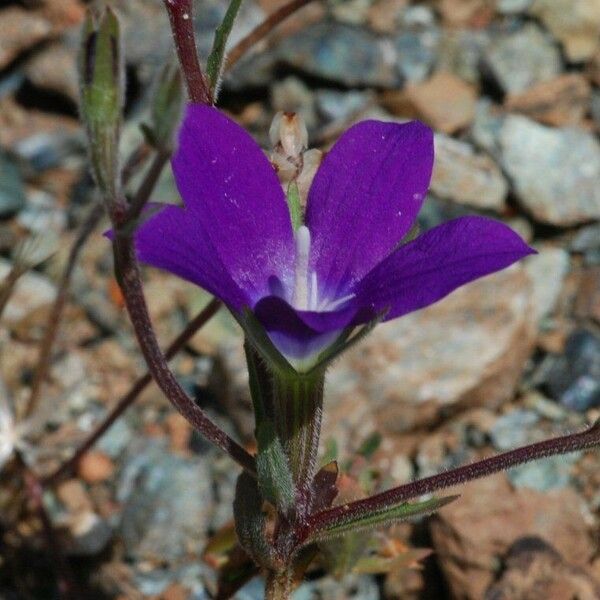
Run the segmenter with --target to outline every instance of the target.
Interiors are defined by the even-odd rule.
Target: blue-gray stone
[[[403,31],[394,39],[394,44],[397,55],[397,68],[401,76],[403,81],[418,82],[425,80],[430,73],[437,58],[437,51],[440,41],[440,34],[438,30],[433,28],[420,31]]]
[[[562,62],[559,48],[543,30],[531,22],[514,31],[499,33],[485,51],[483,66],[505,93],[515,93],[523,91],[534,84],[551,79],[559,74],[562,69]]]
[[[590,330],[581,329],[574,332],[567,340],[564,354],[555,361],[547,377],[546,385],[551,396],[565,406],[580,413],[592,408],[600,406],[600,338]]]
[[[0,218],[8,217],[20,211],[25,205],[26,199],[22,177],[20,170],[16,163],[9,159],[4,153],[0,152]]]
[[[371,86],[394,87],[400,84],[400,77],[394,67],[394,61],[390,61],[386,53],[385,40],[366,30],[330,20],[326,20],[285,39],[276,51],[279,60],[312,75],[339,82],[349,86]]]
[[[153,440],[140,440],[139,444],[131,445],[120,475],[117,496],[124,505],[120,526],[120,531],[127,555],[138,560],[156,560],[170,562],[182,558],[195,548],[199,552],[206,540],[206,529],[212,507],[212,481],[207,464],[198,455],[190,459],[169,453],[164,443]]]

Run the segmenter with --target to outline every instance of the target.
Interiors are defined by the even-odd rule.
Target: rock
[[[579,600],[594,600],[600,597],[600,584],[586,568],[571,565],[548,543],[537,537],[523,537],[516,541],[511,547],[505,560],[505,569],[499,581],[486,591],[485,600],[561,600],[575,597]]]
[[[471,84],[480,84],[480,66],[484,52],[490,41],[490,33],[486,30],[462,29],[445,29],[442,31],[436,66],[437,70],[449,71]]]
[[[587,73],[591,81],[596,85],[600,85],[600,47],[594,54],[594,55],[587,65]]]
[[[583,412],[593,407],[600,406],[600,337],[588,329],[579,329],[569,336],[565,349],[565,353],[554,362],[546,380],[546,385],[551,396],[565,406],[573,410]]]
[[[575,313],[578,317],[594,319],[600,324],[600,267],[596,266],[584,270],[582,274],[576,299],[575,306]]]
[[[105,481],[111,477],[114,471],[115,466],[110,457],[102,452],[95,450],[91,450],[85,454],[79,462],[78,467],[78,474],[85,482],[90,484],[99,483]]]
[[[393,41],[393,47],[386,46],[386,55],[393,59],[403,81],[414,82],[424,81],[432,70],[437,58],[440,36],[439,30],[431,27],[408,29],[400,32]]]
[[[530,437],[528,430],[537,424],[540,419],[539,415],[532,411],[517,409],[510,412],[498,418],[492,427],[489,433],[492,442],[495,448],[500,451],[504,451],[519,447],[529,443]]]
[[[394,91],[384,94],[382,98],[383,105],[394,114],[422,120],[438,131],[450,134],[466,127],[471,124],[475,116],[476,96],[474,88],[457,77],[447,72],[438,72],[425,82],[410,85],[400,91]]]
[[[582,228],[578,231],[570,246],[571,250],[578,253],[585,253],[586,251],[600,248],[600,223],[595,223]]]
[[[431,191],[439,197],[483,209],[503,212],[508,191],[508,184],[501,171],[496,164],[488,155],[480,153],[476,154],[472,146],[468,143],[459,141],[443,135],[437,134],[435,138],[435,160],[431,187]]]
[[[521,113],[540,122],[553,126],[576,125],[580,124],[589,110],[591,99],[591,88],[586,78],[576,73],[568,73],[546,82],[542,82],[535,85],[523,92],[508,95],[504,104],[505,108],[509,111]]]
[[[361,576],[351,574],[346,576],[340,581],[331,577],[327,577],[305,582],[293,593],[293,600],[378,600],[381,598],[378,586],[374,577],[362,575]]]
[[[47,38],[51,33],[53,28],[51,23],[42,15],[37,12],[27,10],[18,6],[10,6],[0,10],[0,20],[2,24],[2,36],[0,40],[0,70],[5,68],[23,52]]]
[[[352,435],[363,437],[376,429],[382,432],[384,438],[435,421],[441,413],[476,406],[496,407],[511,396],[524,364],[532,349],[535,326],[531,318],[529,281],[521,268],[515,267],[466,286],[431,307],[380,326],[356,348],[340,359],[330,372],[326,419],[336,434],[356,430]]]
[[[479,600],[493,581],[500,564],[500,558],[516,540],[524,536],[535,535],[554,545],[568,562],[578,565],[585,565],[595,550],[588,536],[587,525],[582,512],[582,500],[571,488],[541,492],[522,488],[513,491],[505,475],[500,474],[461,486],[456,491],[461,494],[460,499],[441,510],[431,523],[433,545],[453,596],[467,600]]]
[[[25,205],[26,199],[23,182],[20,170],[16,164],[6,156],[6,154],[0,151],[0,218],[6,218],[20,211]]]
[[[501,129],[500,140],[503,166],[514,182],[517,197],[524,207],[539,221],[557,226],[568,226],[600,218],[600,188],[597,184],[600,177],[600,144],[591,134],[575,129],[552,129],[538,124],[524,117],[511,115],[504,122]]]
[[[170,454],[163,443],[151,440],[139,440],[130,450],[121,470],[118,492],[118,499],[125,504],[120,525],[120,530],[127,555],[139,560],[174,561],[184,556],[191,551],[199,551],[205,540],[206,528],[212,504],[212,486],[207,465],[199,456],[189,459]]]
[[[395,69],[396,57],[391,47],[378,37],[366,30],[329,20],[328,19],[283,40],[276,51],[278,59],[295,68],[315,76],[342,83],[347,86],[369,86],[396,87],[400,82],[400,78]]]
[[[367,108],[374,98],[370,92],[353,91],[343,92],[325,89],[316,91],[316,101],[318,112],[329,121],[346,122]]]
[[[600,17],[600,2],[596,0],[535,0],[531,9],[531,13],[538,17],[556,38],[559,39],[569,60],[573,62],[581,62],[592,57],[599,45]]]
[[[580,458],[579,454],[571,454],[564,456],[556,456],[514,467],[506,473],[515,488],[527,488],[542,491],[564,488],[568,486],[571,480],[571,470],[574,463]],[[551,436],[539,426],[539,415],[531,411],[518,409],[507,413],[498,419],[490,431],[490,436],[495,448],[499,451],[505,451],[532,443],[541,441]],[[551,434],[558,435],[562,432],[557,431]]]
[[[25,73],[30,82],[37,87],[64,95],[77,105],[79,98],[79,86],[76,60],[77,56],[76,50],[60,43],[55,43],[33,56],[27,63],[25,67]]]
[[[98,554],[104,550],[112,538],[113,533],[109,524],[94,512],[90,511],[84,511],[71,516],[68,521],[68,527],[71,537],[68,541],[67,550],[70,555],[79,556],[93,556]]]
[[[367,20],[371,29],[378,33],[387,34],[391,34],[396,32],[398,27],[398,23],[408,4],[408,0],[376,0],[369,9],[367,15]]]
[[[538,254],[527,257],[523,264],[533,284],[534,304],[537,321],[540,321],[551,313],[561,293],[563,282],[569,271],[570,263],[569,254],[561,248],[548,246],[539,249]]]
[[[525,13],[529,7],[530,7],[534,0],[497,0],[496,9],[499,13],[504,14],[518,14]]]
[[[451,27],[470,26],[486,24],[490,19],[493,13],[493,3],[488,0],[438,0],[439,9],[445,22]]]
[[[15,324],[42,307],[50,305],[53,302],[56,295],[56,288],[47,278],[35,272],[28,272],[20,278],[15,287],[8,303],[4,310],[2,317],[4,322],[8,324]],[[11,265],[9,261],[0,258],[0,282],[4,279],[11,269]]]
[[[596,89],[592,92],[591,105],[591,115],[596,124],[600,126],[600,92]]]
[[[367,19],[371,1],[369,0],[348,0],[345,2],[333,5],[332,12],[337,21],[352,25],[362,25]]]
[[[509,93],[521,92],[534,84],[551,79],[557,76],[562,69],[560,54],[558,49],[541,29],[533,24],[528,24],[515,31],[498,35],[486,49],[484,63],[493,78],[504,92]]]
[[[505,119],[505,114],[501,109],[486,98],[482,98],[477,103],[474,122],[470,132],[470,136],[477,146],[490,154],[499,161],[500,158],[500,148],[499,139]]]

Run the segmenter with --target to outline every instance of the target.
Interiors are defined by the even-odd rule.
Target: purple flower
[[[364,121],[350,128],[325,157],[310,190],[304,224],[294,233],[286,200],[275,172],[262,150],[244,130],[213,107],[189,105],[179,136],[179,148],[172,161],[176,182],[184,202],[184,208],[169,205],[150,217],[136,232],[136,246],[140,261],[173,273],[204,288],[221,299],[238,318],[248,307],[260,322],[279,351],[299,370],[310,368],[321,353],[350,328],[363,324],[384,312],[386,321],[432,304],[467,282],[504,268],[533,251],[508,226],[479,216],[458,218],[430,230],[403,246],[399,243],[413,225],[428,188],[433,164],[433,133],[419,121],[404,124]]]

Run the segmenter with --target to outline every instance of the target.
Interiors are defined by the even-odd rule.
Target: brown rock
[[[591,88],[585,77],[576,73],[570,73],[558,77],[549,81],[541,82],[520,93],[509,94],[504,102],[507,110],[524,114],[540,122],[555,126],[572,125],[579,125],[590,108]]]
[[[530,282],[520,267],[515,267],[463,287],[433,306],[382,325],[337,363],[330,372],[328,388],[326,418],[337,434],[346,430],[359,437],[369,433],[375,428],[380,428],[384,436],[413,429],[437,419],[442,411],[457,410],[479,406],[495,407],[511,397],[524,364],[532,349],[536,327],[532,315]]]
[[[78,467],[78,474],[84,481],[90,484],[99,483],[105,481],[110,478],[114,471],[114,464],[110,458],[102,452],[98,451],[90,451],[81,458]]]
[[[567,599],[588,600],[595,600],[600,597],[600,584],[593,577],[589,570],[571,565],[551,546],[539,538],[529,537],[520,539],[511,547],[506,562],[506,569],[500,580],[489,589],[485,595],[485,600],[563,600]]]
[[[4,68],[20,55],[24,51],[33,47],[40,42],[63,31],[68,28],[81,22],[85,13],[83,5],[77,0],[54,0],[43,4],[35,10],[27,10],[18,6],[11,6],[0,10],[0,21],[2,28],[2,34],[0,38],[0,69]]]
[[[52,24],[41,15],[16,6],[11,6],[0,11],[0,22],[2,26],[2,34],[0,38],[0,69],[5,68],[24,51],[47,38],[52,33]]]
[[[452,26],[463,26],[467,25],[480,27],[486,25],[493,15],[494,11],[495,0],[438,0],[439,9],[445,22]]]
[[[428,80],[422,83],[409,85],[405,90],[388,92],[383,95],[382,104],[389,110],[395,114],[410,117],[420,118],[435,129],[449,134],[464,128],[471,124],[474,119],[477,95],[474,87],[452,74],[444,71],[439,71]]]
[[[431,524],[431,530],[434,547],[454,598],[468,600],[480,600],[494,579],[501,557],[516,540],[524,536],[537,536],[552,544],[569,563],[582,566],[588,562],[594,551],[581,508],[581,500],[573,490],[567,488],[543,493],[526,488],[512,489],[505,475],[499,474],[492,477],[473,482],[457,490],[461,498],[443,509]]]
[[[83,484],[79,480],[73,479],[61,483],[57,488],[56,492],[58,498],[61,502],[70,512],[74,513],[91,510],[93,506],[92,502]]]
[[[599,43],[600,19],[600,2],[596,0],[535,0],[531,9],[532,13],[539,18],[555,37],[559,39],[568,58],[572,61],[577,62],[589,59],[598,48]]]
[[[398,20],[403,10],[408,5],[408,0],[377,0],[369,9],[367,17],[368,23],[373,30],[379,33],[396,33],[398,26]]]
[[[458,203],[498,212],[503,212],[508,191],[508,184],[501,171],[492,158],[485,154],[475,152],[472,146],[467,143],[442,135],[435,135],[435,160],[431,188],[434,193],[441,198],[448,199]]]
[[[170,445],[172,450],[181,453],[187,453],[189,450],[189,444],[192,433],[192,428],[189,422],[182,416],[178,413],[172,413],[166,417],[165,422],[168,432],[170,440]]]
[[[600,86],[600,47],[594,55],[587,66],[587,73],[591,81],[596,85]]]
[[[576,315],[583,318],[592,318],[600,323],[600,267],[597,266],[586,269],[582,274],[578,293],[576,298],[575,311]]]
[[[79,90],[76,60],[76,52],[60,44],[54,44],[30,59],[25,68],[25,74],[32,83],[38,87],[62,94],[77,104],[79,95]]]

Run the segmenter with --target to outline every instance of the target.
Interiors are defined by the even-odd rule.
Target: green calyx
[[[81,114],[87,128],[92,166],[98,185],[103,193],[113,198],[119,189],[118,143],[122,118],[122,109],[124,97],[124,61],[121,44],[120,24],[116,14],[107,6],[98,13],[89,9],[84,25],[79,65]]]

